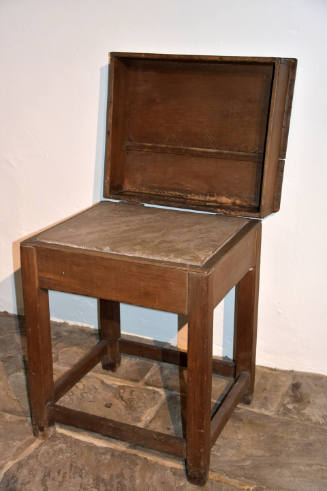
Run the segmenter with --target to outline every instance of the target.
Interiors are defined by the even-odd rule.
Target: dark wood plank
[[[256,342],[257,336],[258,297],[259,291],[260,260],[261,238],[261,222],[256,228],[256,235],[252,247],[254,254],[255,261],[253,267],[241,280],[236,287],[235,306],[234,352],[234,360],[236,364],[236,376],[246,370],[250,376],[250,382],[248,391],[243,398],[243,402],[250,403],[254,387],[255,375]]]
[[[106,171],[104,177],[104,196],[106,196],[106,191],[109,185],[110,178],[113,180],[118,191],[122,188],[124,175],[124,168],[125,154],[123,146],[126,129],[126,99],[120,100],[120,93],[126,93],[127,89],[125,76],[126,68],[119,58],[114,57],[110,60],[108,83],[107,129],[107,139],[105,159],[107,163]],[[111,162],[120,161],[121,166],[112,166]],[[119,105],[116,104],[119,98]]]
[[[181,438],[123,423],[102,417],[93,415],[80,411],[67,408],[63,406],[54,405],[51,409],[55,421],[72,426],[101,434],[107,436],[136,444],[156,450],[168,453],[181,457],[185,457],[185,441]]]
[[[259,205],[263,163],[256,157],[252,159],[247,158],[243,160],[242,156],[236,156],[232,159],[221,156],[216,158],[211,154],[206,155],[202,154],[190,156],[184,153],[140,151],[129,150],[126,155],[124,187],[124,194],[130,192],[163,196],[171,198],[182,196],[190,200],[203,201],[204,197],[208,203],[227,206],[236,205],[253,209],[257,209]]]
[[[37,248],[39,266],[40,286],[44,288],[128,303],[156,309],[179,313],[186,313],[187,307],[187,276],[186,272],[149,264],[141,264],[130,261],[109,258],[102,255],[90,254],[68,248],[57,249],[43,246]]]
[[[29,391],[29,398],[33,431],[36,437],[40,432],[47,436],[49,427],[53,423],[48,415],[47,404],[53,401],[53,390],[54,392],[51,340],[49,306],[48,291],[41,288],[39,284],[36,253],[35,248],[26,246],[21,246],[21,255],[22,281],[23,286],[24,306],[26,325],[28,360],[27,369],[27,375]]]
[[[187,352],[171,348],[167,348],[156,345],[152,345],[148,343],[135,341],[122,337],[119,341],[120,347],[120,351],[125,354],[143,357],[154,360],[173,364],[185,367],[187,366]],[[233,361],[215,357],[212,361],[212,371],[216,374],[227,377],[235,377],[235,365]]]
[[[285,104],[284,119],[283,119],[281,144],[280,159],[285,159],[286,155],[289,130],[293,97],[295,81],[297,66],[297,60],[293,58],[294,59],[282,59],[280,63],[288,65],[289,72],[288,75],[288,79],[287,92]]]
[[[212,378],[212,346],[213,324],[213,308],[211,301],[210,283],[207,276],[194,273],[189,273],[189,303],[188,326],[188,353],[187,376],[186,447],[186,465],[188,480],[194,484],[203,485],[208,477],[210,458],[210,421]]]
[[[208,148],[201,148],[177,146],[170,145],[138,142],[126,142],[126,151],[134,151],[156,153],[166,153],[171,154],[197,157],[218,158],[228,160],[253,161],[261,162],[263,158],[263,153],[255,153],[235,151],[230,151]]]
[[[275,189],[274,196],[274,200],[273,204],[274,208],[274,212],[275,212],[279,211],[281,202],[282,185],[284,172],[285,160],[280,159],[278,162],[278,167],[277,172]]]
[[[99,299],[98,305],[99,317],[99,331],[100,339],[105,339],[108,341],[106,354],[102,359],[102,368],[106,370],[116,371],[121,361],[119,345],[119,340],[121,335],[120,328],[120,303],[109,300]]]
[[[117,57],[120,58],[144,59],[142,58],[158,60],[187,61],[198,61],[203,62],[218,61],[233,62],[266,63],[270,63],[274,62],[279,58],[273,57],[264,57],[230,56],[200,55],[180,54],[169,54],[147,53],[123,52],[110,52],[110,58],[111,60]]]
[[[228,392],[214,415],[212,419],[210,432],[211,438],[211,446],[213,445],[230,417],[235,407],[240,401],[242,397],[245,393],[250,383],[250,377],[248,372],[241,372],[237,379]]]
[[[279,162],[280,156],[286,144],[285,142],[287,133],[283,132],[283,126],[286,109],[285,108],[290,105],[288,93],[289,85],[289,64],[284,63],[280,59],[275,68],[275,73],[272,90],[268,129],[266,143],[266,148],[262,186],[262,196],[260,208],[260,217],[264,217],[273,211],[277,211],[276,204],[275,194],[280,195],[281,191],[281,179],[278,173],[279,169]]]
[[[97,365],[100,361],[105,355],[107,351],[108,341],[106,340],[102,340],[94,346],[94,348],[77,362],[73,367],[68,370],[55,382],[54,387],[54,402],[58,401],[64,394],[68,391],[84,376]]]
[[[187,196],[173,196],[169,195],[169,204],[166,197],[163,194],[134,192],[123,190],[117,192],[113,191],[110,195],[112,199],[128,201],[128,202],[145,203],[179,208],[216,213],[233,216],[255,217],[258,217],[258,212],[257,208],[242,206],[233,204],[229,204],[210,202],[204,202],[203,199],[195,199],[190,200]]]

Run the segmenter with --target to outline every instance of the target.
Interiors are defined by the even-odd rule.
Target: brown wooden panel
[[[131,59],[126,61],[128,90],[126,95],[128,99],[128,116],[127,137],[128,141],[155,143],[162,143],[171,145],[251,152],[263,152],[264,146],[273,69],[273,63],[212,63],[144,60],[135,60]]]
[[[288,137],[292,106],[295,80],[297,65],[297,59],[282,59],[281,62],[282,64],[286,64],[288,68],[288,76],[287,91],[285,105],[284,117],[282,131],[282,135],[280,157],[281,159],[285,159],[286,155]]]
[[[182,196],[190,199],[203,200],[214,203],[251,207],[255,208],[259,206],[260,188],[262,173],[262,163],[256,158],[252,160],[235,160],[202,156],[196,156],[180,155],[168,153],[163,159],[162,153],[154,152],[128,151],[126,158],[125,177],[123,185],[124,190],[132,192],[139,192],[174,197]]]
[[[274,57],[264,57],[230,56],[208,55],[203,55],[195,54],[197,55],[181,54],[169,54],[147,53],[123,52],[111,52],[111,57],[128,58],[138,59],[161,60],[189,61],[216,62],[226,62],[227,60],[230,62],[240,62],[247,63],[245,62],[254,63],[252,62],[265,63],[270,62],[274,63],[277,59]]]
[[[293,63],[281,62],[284,60],[279,60],[276,64],[274,82],[273,82],[266,147],[262,185],[262,197],[260,209],[260,216],[263,217],[269,214],[273,211],[278,211],[280,202],[282,179],[279,171],[280,167],[279,161],[280,157],[285,155],[291,104],[294,80],[290,81],[294,76],[293,69]]]
[[[233,240],[212,259],[212,270],[210,278],[212,282],[212,302],[214,307],[221,301],[232,287],[236,285],[255,263],[255,253],[256,229],[261,225],[259,221],[253,221],[243,229],[237,237]]]
[[[117,190],[121,189],[124,172],[124,159],[125,155],[124,148],[126,121],[126,99],[120,96],[125,93],[126,89],[125,65],[118,58],[114,57],[111,61],[109,69],[107,123],[106,168],[104,179],[104,197],[109,185],[109,175]],[[119,100],[119,105],[113,103]],[[114,165],[119,162],[121,165]]]
[[[38,267],[40,286],[44,288],[123,302],[156,309],[179,313],[186,313],[187,307],[187,272],[146,264],[139,264],[123,260],[106,258],[100,255],[83,253],[80,249],[73,251],[68,248],[64,250],[44,247],[37,247]]]
[[[190,208],[208,209],[224,213],[260,217],[277,210],[281,185],[281,175],[278,171],[278,160],[285,155],[295,74],[296,60],[276,58],[167,55],[127,53],[114,53],[111,58],[108,132],[104,196]]]

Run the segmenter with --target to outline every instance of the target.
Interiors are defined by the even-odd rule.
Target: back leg
[[[121,360],[119,345],[119,340],[121,336],[120,327],[120,302],[115,301],[99,299],[99,335],[101,340],[108,340],[109,342],[106,354],[102,360],[102,368],[106,370],[116,371],[120,364]]]

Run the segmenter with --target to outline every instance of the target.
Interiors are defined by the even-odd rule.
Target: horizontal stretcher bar
[[[49,407],[50,417],[53,421],[101,434],[110,437],[140,445],[156,450],[175,455],[179,457],[185,458],[186,452],[185,440],[181,438],[120,422],[106,418],[90,414],[58,405],[54,405]]]

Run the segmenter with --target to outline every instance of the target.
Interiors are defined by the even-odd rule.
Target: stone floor
[[[0,314],[0,490],[38,491],[113,490],[192,490],[200,489],[186,482],[183,462],[179,459],[90,433],[59,425],[48,440],[34,438],[30,427],[24,367],[25,337],[22,320],[4,313]],[[238,406],[212,450],[209,482],[203,489],[210,490],[327,490],[327,376],[273,370],[258,366],[255,396],[251,406]],[[180,435],[183,431],[182,410],[186,374],[172,366],[125,356],[116,374],[105,372],[98,366],[60,400],[60,404],[146,427]],[[55,377],[66,370],[96,341],[95,333],[90,329],[64,324],[52,323]],[[215,376],[213,387],[213,407],[229,381]]]

